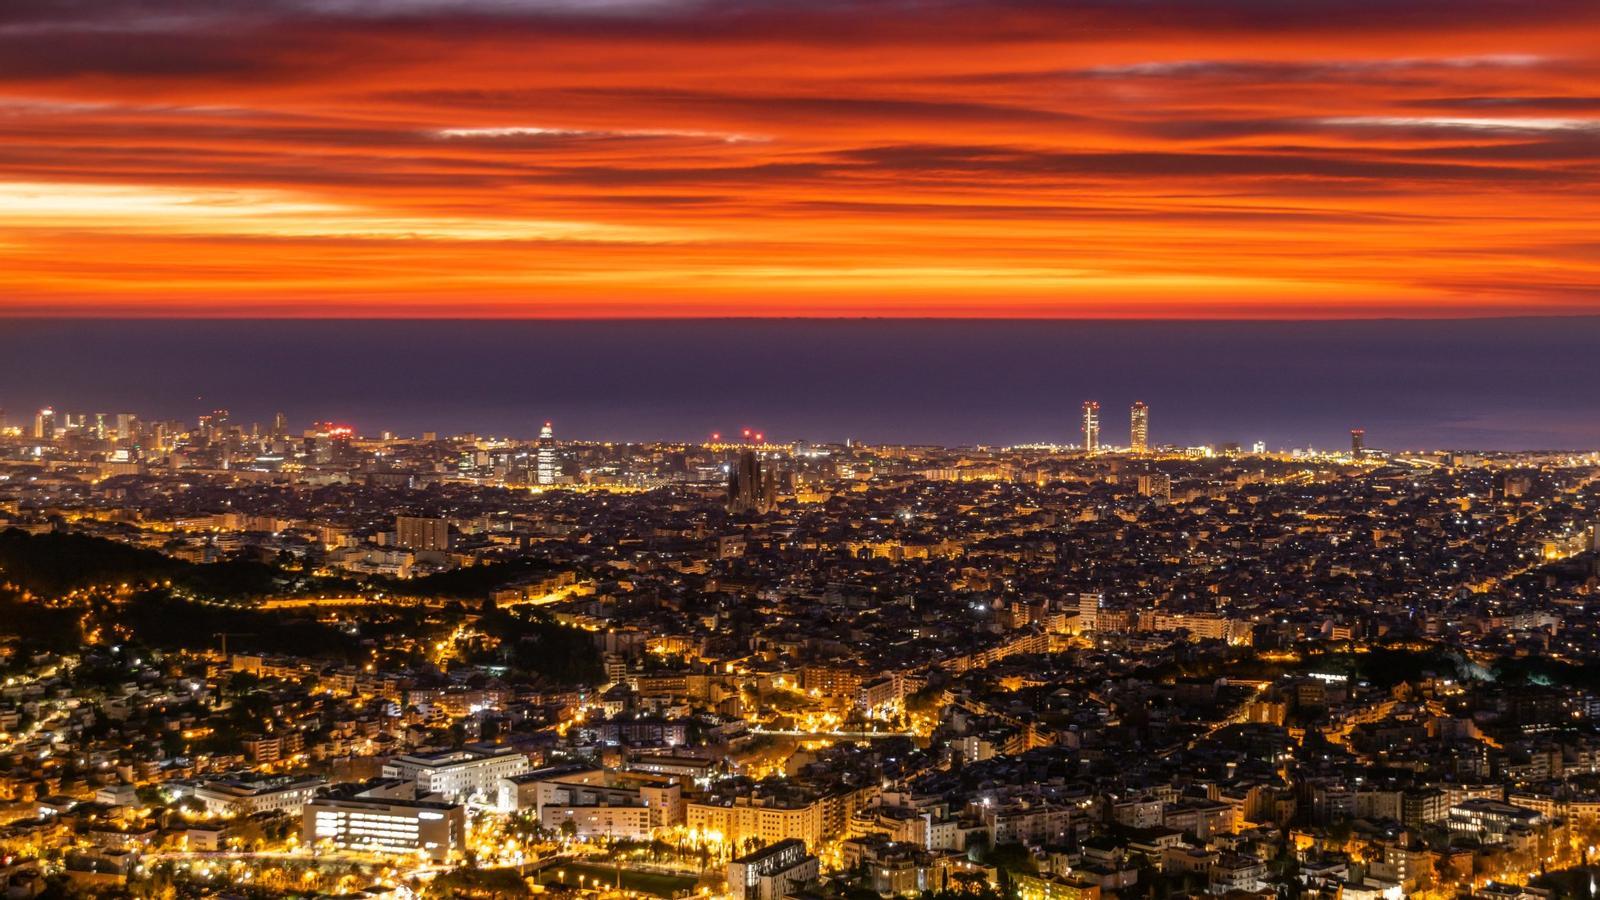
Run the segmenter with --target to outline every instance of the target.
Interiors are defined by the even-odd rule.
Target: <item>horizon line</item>
[[[403,315],[203,314],[105,314],[88,312],[49,314],[30,313],[13,315],[0,310],[0,321],[21,322],[154,322],[171,321],[196,322],[489,322],[599,323],[654,322],[1032,322],[1221,324],[1427,322],[1532,321],[1581,320],[1600,319],[1600,309],[1590,313],[1443,314],[1439,315],[1331,316],[1088,316],[924,315],[599,315],[581,316]]]

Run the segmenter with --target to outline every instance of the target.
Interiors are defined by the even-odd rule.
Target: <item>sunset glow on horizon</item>
[[[1600,310],[1600,4],[1488,2],[989,2],[784,3],[664,0],[304,0],[251,3],[22,0],[0,7],[0,315],[467,317],[847,316],[1280,318],[1585,314]]]

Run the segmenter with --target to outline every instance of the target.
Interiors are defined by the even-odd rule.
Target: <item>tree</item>
[[[1017,876],[1037,874],[1038,870],[1036,862],[1028,848],[1019,843],[1001,843],[988,850],[985,861],[1000,871],[1003,883],[1009,889],[1013,887]]]
[[[424,898],[485,898],[489,900],[527,897],[532,895],[532,891],[515,868],[487,869],[459,868],[438,876],[429,883],[422,893]]]

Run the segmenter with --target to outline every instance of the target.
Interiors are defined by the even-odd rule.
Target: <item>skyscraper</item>
[[[1099,614],[1104,605],[1104,595],[1100,593],[1079,593],[1077,599],[1077,623],[1078,633],[1082,634],[1099,630]]]
[[[536,460],[536,482],[541,485],[555,485],[560,473],[552,422],[546,421],[541,429],[538,441]]]
[[[1364,429],[1352,429],[1350,433],[1351,441],[1351,456],[1359,458],[1363,456],[1365,452],[1364,439]]]
[[[1100,448],[1099,403],[1091,400],[1083,403],[1083,445],[1085,452],[1092,455],[1098,453]]]
[[[763,514],[769,512],[777,505],[777,483],[775,470],[765,466],[754,451],[746,450],[741,455],[737,464],[729,474],[727,510],[732,514]]]
[[[51,408],[44,408],[39,410],[35,417],[33,433],[33,437],[37,439],[50,439],[54,437],[56,428],[56,412]]]
[[[1141,454],[1148,451],[1148,406],[1142,401],[1136,401],[1131,408],[1130,431],[1130,447],[1132,452]]]

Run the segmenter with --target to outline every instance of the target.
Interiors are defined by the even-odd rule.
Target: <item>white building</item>
[[[203,804],[207,812],[216,815],[246,816],[264,812],[279,812],[292,815],[299,814],[304,805],[327,783],[325,779],[315,776],[285,777],[252,780],[230,779],[216,779],[203,782],[194,789],[193,797]]]
[[[1534,828],[1544,824],[1545,818],[1537,811],[1490,799],[1476,798],[1466,800],[1451,807],[1448,812],[1448,824],[1452,832],[1473,837],[1486,843],[1505,843],[1515,835],[1531,833]]]
[[[397,778],[416,782],[418,796],[437,794],[449,801],[465,803],[474,801],[492,804],[497,799],[501,780],[526,773],[530,769],[526,755],[513,750],[497,751],[456,750],[422,755],[395,756],[383,765],[382,774],[384,778]]]
[[[754,838],[771,845],[789,839],[797,839],[808,844],[821,844],[824,834],[823,804],[820,800],[798,801],[783,801],[770,797],[738,797],[731,804],[712,800],[686,802],[685,826],[690,831],[710,836],[730,846],[736,846],[746,839]]]
[[[318,797],[306,804],[303,812],[302,841],[309,845],[327,842],[338,848],[384,853],[413,854],[420,851],[435,861],[445,861],[463,849],[466,831],[465,809],[460,804],[403,799],[380,789],[346,796],[336,795]]]
[[[671,777],[634,772],[618,772],[581,766],[567,766],[538,770],[501,781],[497,805],[500,810],[508,812],[532,809],[545,827],[557,830],[570,821],[580,836],[646,838],[657,828],[684,824],[686,807],[679,781]]]
[[[807,854],[804,841],[791,838],[730,862],[727,868],[728,893],[732,900],[778,900],[818,880],[820,869],[818,858]]]
[[[1226,894],[1232,892],[1256,892],[1261,890],[1267,873],[1265,863],[1255,857],[1239,854],[1223,854],[1212,862],[1209,874],[1209,892],[1215,894]]]

